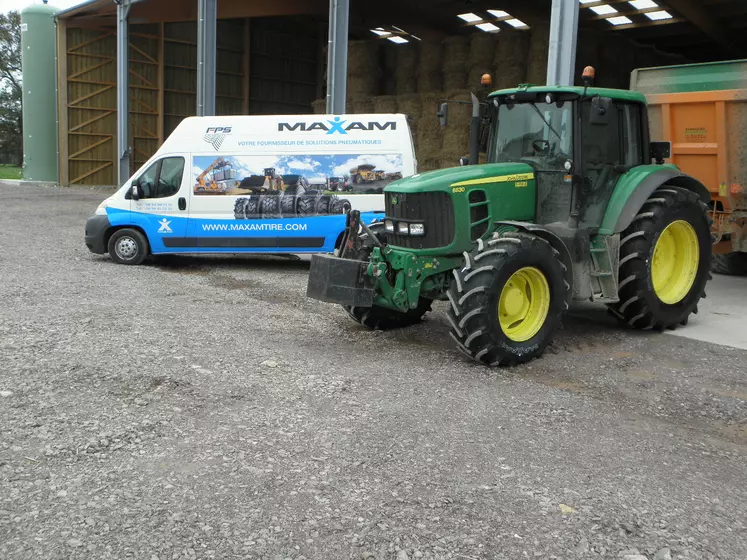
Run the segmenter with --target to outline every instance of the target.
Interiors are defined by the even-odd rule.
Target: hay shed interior
[[[545,84],[551,0],[407,0],[350,0],[350,36],[346,112],[403,112],[410,118],[420,171],[454,165],[467,148],[469,108],[455,105],[448,128],[441,128],[435,114],[439,99],[468,99],[483,73],[491,73],[496,89],[524,83]],[[216,110],[218,115],[324,113],[328,0],[218,0]],[[576,74],[586,64],[597,67],[597,85],[627,89],[633,68],[747,57],[747,2],[740,0],[581,0]],[[61,184],[115,185],[117,178],[116,116],[117,110],[116,56],[116,5],[110,0],[93,0],[58,15],[58,73],[59,163]],[[196,113],[197,1],[144,0],[132,6],[129,19],[129,116],[133,171],[147,161],[181,120]],[[458,14],[477,14],[479,21],[459,19]],[[484,33],[479,26],[489,24],[501,31]]]

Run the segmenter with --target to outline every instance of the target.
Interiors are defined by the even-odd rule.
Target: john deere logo
[[[219,150],[227,135],[231,133],[232,127],[208,127],[203,138],[204,141],[212,145],[217,152]]]

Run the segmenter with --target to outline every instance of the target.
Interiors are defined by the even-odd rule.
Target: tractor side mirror
[[[665,142],[661,141],[659,142],[650,142],[650,156],[657,164],[662,165],[665,159],[671,158],[671,142]]]
[[[443,127],[447,126],[448,116],[448,104],[444,102],[440,104],[440,107],[437,116],[439,117],[441,126]]]
[[[459,162],[460,166],[465,166],[469,165],[469,158],[464,156],[459,158]]]
[[[609,98],[597,96],[592,99],[592,104],[590,118],[590,124],[595,124],[606,125],[609,121],[610,108],[612,100]]]

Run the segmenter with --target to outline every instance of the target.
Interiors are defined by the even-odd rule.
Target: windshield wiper
[[[530,104],[540,117],[544,123],[558,138],[558,139],[562,141],[562,138],[560,134],[556,131],[555,130],[545,118],[541,111],[540,111],[534,103],[530,103]]]

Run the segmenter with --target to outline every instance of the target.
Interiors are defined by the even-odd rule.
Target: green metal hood
[[[391,183],[385,187],[385,192],[398,192],[402,193],[427,192],[438,190],[446,190],[450,192],[451,187],[459,187],[504,182],[502,183],[534,180],[534,172],[530,165],[520,163],[500,163],[496,164],[472,165],[444,169],[420,173],[411,176]]]
[[[587,97],[592,97],[596,96],[607,97],[616,100],[630,102],[647,103],[644,95],[637,91],[633,91],[603,88],[590,87],[586,89],[584,87],[568,86],[539,86],[527,85],[514,88],[495,91],[490,94],[488,98],[503,97],[509,97],[516,94],[523,93],[532,93],[540,95],[548,93],[555,94],[569,94],[581,96],[585,93]]]

